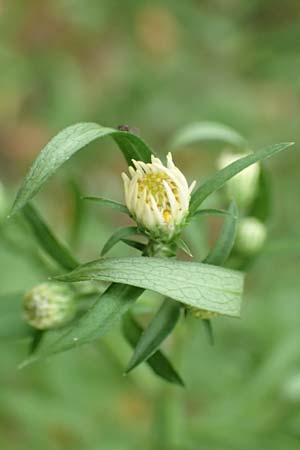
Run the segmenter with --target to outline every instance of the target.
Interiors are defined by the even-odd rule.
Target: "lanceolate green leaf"
[[[227,259],[233,247],[235,240],[237,226],[237,222],[238,210],[235,202],[232,202],[230,206],[228,212],[230,213],[226,217],[223,225],[214,246],[208,255],[203,262],[207,264],[212,264],[218,266],[223,265]]]
[[[127,208],[124,204],[108,199],[102,197],[88,196],[87,197],[83,197],[83,200],[85,200],[97,203],[99,206],[108,207],[112,209],[114,209],[126,214],[130,214]]]
[[[45,332],[41,343],[36,352],[27,359],[22,365],[21,368],[39,359],[55,353],[59,353],[90,342],[102,336],[109,331],[111,327],[115,325],[143,292],[143,289],[119,284],[111,284],[88,311],[75,322],[71,325],[60,329]]]
[[[236,131],[232,128],[223,124],[218,123],[214,122],[198,122],[186,126],[179,130],[175,135],[171,143],[171,149],[176,149],[193,144],[197,142],[206,141],[219,141],[228,145],[231,145],[238,148],[246,148],[248,145],[246,140]]]
[[[232,214],[228,211],[220,209],[209,208],[207,209],[199,209],[195,211],[194,216],[208,215],[215,216],[226,216]]]
[[[126,239],[124,238],[120,240],[127,245],[138,250],[142,252],[145,251],[147,245],[141,242],[136,241],[132,239]]]
[[[117,143],[121,150],[128,164],[131,164],[132,159],[143,160],[141,161],[150,162],[152,152],[144,142],[138,137],[131,133],[110,128],[103,127],[95,123],[80,123],[68,127],[57,135],[45,146],[36,159],[30,169],[18,193],[12,209],[12,214],[22,208],[27,202],[31,200],[49,178],[56,172],[59,167],[78,151],[96,139],[108,136],[112,137]]]
[[[263,149],[239,159],[223,169],[219,171],[198,188],[192,195],[190,206],[190,213],[192,216],[204,200],[213,192],[219,189],[231,178],[249,166],[258,161],[260,161],[270,157],[280,152],[294,144],[292,143],[283,143],[279,144],[276,144]]]
[[[82,265],[69,274],[61,275],[58,279],[68,282],[91,280],[100,280],[126,284],[152,290],[170,298],[191,306],[217,312],[221,314],[239,317],[243,284],[243,274],[238,272],[223,268],[195,262],[188,262],[165,258],[135,257],[128,258],[105,258]]]
[[[153,371],[155,373],[160,377],[169,382],[183,386],[185,386],[181,378],[175,370],[169,361],[162,352],[158,350],[149,358],[146,362]],[[134,348],[137,344],[143,332],[142,328],[136,321],[130,313],[129,311],[123,318],[122,325],[124,335],[129,344]]]
[[[138,228],[136,227],[124,227],[115,231],[112,235],[107,241],[103,247],[103,248],[101,252],[101,256],[104,256],[113,246],[124,238],[134,235],[139,234]]]
[[[59,265],[67,270],[71,270],[78,266],[79,264],[73,256],[67,246],[61,242],[55,236],[52,232],[48,226],[43,220],[36,209],[34,208],[32,204],[27,204],[23,210],[24,217],[25,217],[33,232],[40,245],[46,253],[54,259]]]
[[[174,328],[180,316],[180,303],[166,298],[158,311],[155,315],[150,323],[142,334],[138,342],[133,355],[126,369],[126,373],[130,371],[146,360],[158,349],[161,344],[171,332]]]

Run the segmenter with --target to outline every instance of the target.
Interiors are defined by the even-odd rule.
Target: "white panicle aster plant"
[[[188,182],[186,177],[173,161],[171,153],[160,159],[149,146],[126,126],[115,129],[101,126],[95,123],[81,123],[68,127],[53,138],[42,150],[32,165],[17,194],[9,219],[4,225],[7,230],[13,220],[24,230],[24,242],[30,230],[39,248],[35,250],[20,248],[21,255],[30,259],[46,278],[46,284],[35,286],[23,298],[23,311],[16,318],[12,329],[7,330],[7,334],[30,338],[30,354],[23,365],[99,339],[121,320],[124,337],[134,350],[126,370],[126,374],[145,361],[154,374],[169,382],[183,386],[182,379],[161,349],[163,341],[173,333],[178,322],[194,315],[202,320],[212,340],[211,320],[218,315],[240,317],[244,276],[242,270],[232,270],[229,263],[234,248],[238,219],[238,211],[235,201],[230,202],[227,209],[202,208],[203,201],[245,169],[289,147],[291,143],[276,144],[248,155],[246,141],[235,131],[223,125],[205,122],[186,127],[175,135],[169,146],[173,153],[179,149],[203,140],[216,140],[245,154],[211,176],[203,183]],[[32,200],[50,177],[77,152],[95,140],[107,136],[113,139],[126,161],[123,175],[125,204],[102,197],[83,197],[77,185],[73,185],[74,203],[78,206],[70,232],[70,247],[59,239],[33,205]],[[81,261],[80,255],[74,255],[82,211],[83,200],[89,200],[118,211],[128,216],[129,224],[113,232],[102,248],[101,257],[90,261]],[[189,239],[189,224],[195,219],[209,214],[221,216],[223,223],[218,236],[208,254],[199,261],[194,259],[188,246],[182,238],[182,232]],[[127,244],[141,254],[136,256],[107,257],[107,253],[120,242]],[[146,327],[141,325],[139,315],[144,312],[142,299],[136,307],[138,300],[146,290],[157,293],[162,300],[156,311],[157,297],[147,296],[148,318]],[[261,196],[257,194],[258,202],[253,198],[251,202],[251,216],[261,220],[261,211],[265,209]],[[7,296],[7,303],[15,315],[21,303],[20,295]],[[260,186],[255,188],[258,194],[262,192]]]

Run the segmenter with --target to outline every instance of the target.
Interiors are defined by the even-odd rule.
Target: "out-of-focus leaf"
[[[179,239],[177,242],[178,248],[180,249],[188,255],[188,256],[193,257],[193,255],[190,249],[186,243],[183,239]]]
[[[107,241],[103,247],[103,248],[101,252],[101,256],[103,256],[116,244],[124,238],[129,237],[127,236],[135,235],[139,234],[139,231],[137,227],[122,227],[114,232],[110,238]]]
[[[158,350],[148,358],[146,362],[155,374],[167,381],[184,387],[184,383],[179,374],[175,370],[169,361],[162,352]],[[136,321],[130,313],[127,313],[123,318],[122,325],[123,333],[126,339],[133,349],[138,343],[143,332],[142,328]]]
[[[20,367],[23,367],[41,358],[46,357],[52,354],[59,353],[90,342],[106,334],[121,318],[126,311],[132,306],[139,296],[143,293],[143,289],[120,284],[111,284],[101,296],[96,301],[91,308],[76,321],[70,325],[60,329],[46,331],[43,336],[43,339],[36,352],[23,362]]]
[[[202,319],[202,321],[207,338],[210,345],[214,345],[215,341],[213,329],[213,327],[210,319]]]
[[[239,148],[246,148],[248,145],[247,141],[236,131],[232,128],[223,124],[214,122],[208,122],[199,122],[188,125],[178,130],[171,142],[170,146],[172,150],[188,146],[197,142],[206,141],[218,141]]]
[[[235,240],[237,225],[238,210],[235,202],[232,202],[228,210],[228,214],[225,218],[224,223],[220,231],[217,239],[214,246],[208,255],[203,262],[207,264],[212,264],[218,266],[220,266],[224,264],[232,250]]]
[[[91,196],[86,196],[88,197],[83,197],[83,200],[85,200],[97,203],[99,206],[108,207],[129,215],[129,211],[125,205],[115,201],[101,197]]]
[[[180,316],[180,304],[167,298],[163,303],[147,327],[142,334],[136,346],[132,357],[125,371],[129,372],[151,356],[159,348],[161,344],[172,331],[174,328]]]
[[[268,173],[266,168],[261,165],[260,177],[259,178],[258,192],[248,213],[249,216],[255,217],[263,222],[265,222],[270,218],[271,214],[271,193],[269,177]]]
[[[209,208],[207,209],[199,209],[195,211],[194,216],[208,215],[215,216],[224,216],[232,214],[228,211],[220,209]]]
[[[25,218],[30,226],[34,234],[40,245],[46,253],[50,256],[62,267],[68,270],[75,269],[79,264],[73,256],[67,246],[58,240],[48,226],[43,220],[36,209],[34,208],[32,204],[27,204],[23,210],[23,214]]]
[[[273,145],[250,154],[234,162],[218,172],[211,177],[196,190],[192,195],[190,205],[190,213],[192,216],[201,204],[210,194],[219,189],[230,179],[238,173],[245,169],[247,167],[257,162],[268,158],[286,149],[295,143],[282,143]]]
[[[95,123],[79,123],[68,127],[55,136],[41,151],[28,172],[22,185],[17,194],[11,213],[13,214],[25,206],[27,202],[31,200],[41,188],[46,181],[56,172],[58,168],[77,152],[94,140],[107,136],[111,137],[116,141],[128,164],[131,164],[132,159],[143,160],[141,161],[150,162],[152,152],[148,146],[137,136],[128,132],[101,126]]]
[[[22,318],[22,293],[17,293],[15,294],[8,294],[0,296],[0,339],[7,340],[15,340],[32,336],[33,329],[27,325]]]
[[[242,295],[244,277],[242,273],[223,268],[196,262],[188,262],[167,258],[137,257],[127,258],[104,258],[82,265],[70,273],[57,277],[60,281],[71,282],[94,280],[109,281],[126,284],[152,290],[165,296],[194,307],[211,311],[230,316],[239,317]]]

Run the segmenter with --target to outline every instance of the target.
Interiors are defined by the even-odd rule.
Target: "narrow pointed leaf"
[[[112,137],[118,145],[129,165],[133,158],[142,161],[149,162],[151,157],[152,152],[144,142],[137,136],[131,133],[101,126],[95,123],[79,123],[68,127],[55,136],[42,150],[37,157],[26,176],[22,185],[17,194],[12,210],[11,214],[13,214],[24,206],[34,197],[44,184],[59,168],[63,164],[78,151],[96,139],[108,136]]]
[[[129,215],[129,211],[125,205],[115,201],[101,197],[91,196],[86,196],[88,197],[83,197],[83,200],[85,200],[97,203],[99,206],[104,207],[109,207],[109,208],[117,210],[121,212]]]
[[[170,298],[191,306],[217,312],[221,314],[238,317],[240,313],[241,300],[243,285],[243,274],[239,272],[198,262],[188,262],[165,258],[135,257],[127,258],[104,258],[82,265],[70,273],[56,277],[62,281],[71,282],[93,280],[100,280],[126,284],[152,290]]]
[[[134,303],[143,292],[143,289],[119,284],[111,284],[101,296],[96,301],[92,307],[75,322],[71,325],[63,328],[45,332],[41,343],[35,353],[22,363],[20,367],[24,367],[29,364],[34,362],[39,359],[46,357],[52,354],[59,353],[90,342],[101,337],[105,334],[120,320],[123,315]]]
[[[23,214],[25,218],[32,230],[39,244],[47,254],[53,258],[59,265],[67,270],[71,270],[78,266],[79,264],[71,253],[67,246],[58,239],[50,229],[48,225],[44,221],[38,212],[32,204],[27,204],[23,210]]]
[[[114,232],[110,238],[107,241],[103,247],[103,248],[101,252],[101,256],[103,256],[115,245],[124,238],[132,235],[136,235],[139,234],[138,228],[136,227],[122,227]]]
[[[141,242],[136,241],[131,239],[126,239],[124,238],[120,240],[127,245],[138,250],[142,252],[145,250],[146,246],[146,245]]]
[[[146,362],[155,374],[167,381],[184,387],[184,383],[179,374],[175,370],[172,365],[163,353],[158,349]],[[143,332],[142,328],[133,317],[129,312],[123,318],[122,325],[123,333],[126,339],[130,345],[134,348],[137,344]]]
[[[282,143],[273,145],[250,154],[234,162],[216,173],[197,189],[192,195],[190,205],[190,213],[192,216],[204,200],[213,192],[221,188],[227,181],[250,165],[268,158],[286,149],[295,143]]]
[[[138,342],[133,355],[126,369],[127,373],[149,358],[160,346],[166,338],[173,330],[180,316],[180,304],[167,298],[164,301],[160,308],[155,315],[152,320],[142,334]]]
[[[229,211],[220,209],[209,208],[207,209],[199,209],[195,211],[194,216],[208,215],[213,216],[226,216],[231,214]]]
[[[221,229],[215,244],[213,248],[203,262],[207,264],[212,264],[218,266],[222,266],[225,262],[230,254],[234,245],[237,227],[237,222],[238,210],[235,202],[232,202],[228,210],[229,214],[225,218],[224,223]]]
[[[76,247],[78,244],[84,220],[85,212],[86,209],[83,201],[82,200],[82,195],[81,188],[79,184],[75,179],[70,179],[68,185],[69,183],[69,189],[71,194],[72,206],[72,213],[70,231],[70,236],[69,240],[71,246]]]
[[[186,126],[179,130],[175,135],[171,143],[171,150],[181,148],[202,141],[217,141],[240,148],[244,148],[248,146],[247,141],[236,131],[232,128],[223,124],[214,122],[198,122]]]

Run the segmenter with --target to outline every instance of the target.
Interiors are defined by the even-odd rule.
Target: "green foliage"
[[[195,191],[193,192],[191,200],[190,209],[192,215],[206,198],[213,192],[219,189],[231,178],[249,166],[259,161],[261,161],[274,155],[290,147],[294,143],[283,143],[270,146],[242,158],[241,158],[218,172],[209,179]]]
[[[134,353],[126,369],[127,374],[128,373],[144,361],[148,360],[156,351],[169,334],[172,332],[180,316],[180,304],[177,303],[169,299],[165,299],[161,306],[147,327],[143,332],[140,337],[135,348]]]
[[[171,149],[177,149],[191,145],[203,141],[217,141],[239,148],[248,148],[248,143],[237,131],[230,127],[220,123],[210,122],[199,122],[197,123],[190,124],[178,130],[172,140],[170,146]]]
[[[146,362],[153,371],[157,375],[165,380],[178,385],[184,386],[183,381],[171,364],[165,356],[160,350],[155,350],[157,351],[153,351],[151,355],[148,355]],[[128,313],[123,316],[122,327],[123,333],[126,339],[134,350],[138,346],[145,332],[130,313]]]
[[[41,152],[31,167],[17,195],[11,214],[13,214],[27,204],[36,194],[47,180],[68,160],[77,152],[94,140],[107,136],[111,136],[115,140],[130,166],[132,159],[143,160],[141,161],[149,162],[152,152],[140,138],[130,133],[110,128],[103,127],[95,123],[80,123],[71,126],[62,131],[51,140]]]

